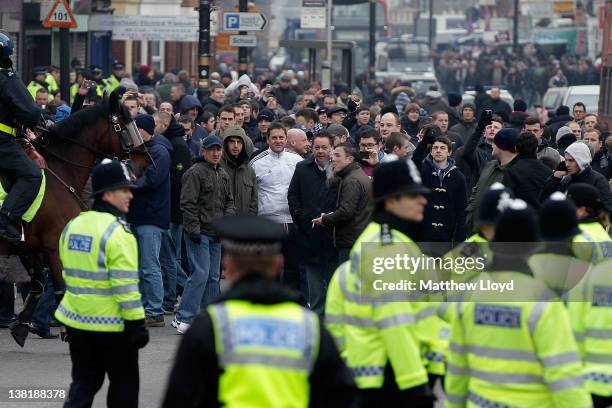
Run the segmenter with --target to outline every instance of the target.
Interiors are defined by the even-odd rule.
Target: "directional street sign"
[[[260,13],[238,12],[227,12],[223,14],[223,31],[259,31],[264,29],[267,21],[264,15]]]
[[[257,47],[257,37],[254,35],[231,35],[229,38],[229,42],[230,46],[235,47]]]
[[[67,0],[55,0],[55,2],[51,8],[49,13],[43,22],[43,26],[47,28],[55,27],[64,28],[77,28],[76,20],[69,5]]]

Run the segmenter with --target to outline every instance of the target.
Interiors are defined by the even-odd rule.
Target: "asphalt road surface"
[[[12,338],[8,329],[0,329],[0,408],[54,408],[63,406],[63,400],[55,399],[47,401],[10,399],[10,389],[15,398],[18,389],[64,390],[67,392],[71,379],[70,375],[71,365],[67,343],[57,340],[44,340],[33,334],[29,335],[24,348],[20,348]],[[150,328],[151,342],[139,353],[140,377],[140,407],[145,408],[159,407],[165,390],[167,378],[181,337],[170,325],[171,316],[165,316],[167,325],[163,328]],[[102,388],[96,395],[93,407],[106,407],[106,395],[108,384],[107,378]],[[53,333],[58,333],[59,328],[52,328]]]

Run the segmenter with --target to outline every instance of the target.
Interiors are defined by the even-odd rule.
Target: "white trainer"
[[[186,333],[190,327],[192,325],[188,324],[190,323],[180,322],[179,326],[178,324],[177,332],[182,335]]]

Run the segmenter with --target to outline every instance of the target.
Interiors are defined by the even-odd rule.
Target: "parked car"
[[[576,102],[583,102],[586,107],[586,111],[592,113],[597,113],[598,109],[599,95],[600,85],[582,85],[580,86],[576,86],[553,88],[548,89],[543,98],[543,106],[550,111],[554,112],[559,106],[563,105],[567,106],[571,109]]]

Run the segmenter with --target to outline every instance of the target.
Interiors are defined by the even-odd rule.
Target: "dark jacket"
[[[516,198],[522,199],[536,209],[540,208],[540,202],[539,195],[544,185],[552,173],[551,169],[535,156],[526,156],[519,154],[516,159],[515,163],[505,171],[502,183],[513,191]]]
[[[454,160],[450,158],[447,167],[443,169],[438,169],[430,155],[420,165],[422,184],[431,189],[431,193],[427,197],[427,204],[425,208],[423,223],[424,240],[431,242],[462,242],[466,239],[465,218],[465,212],[467,204],[467,194],[465,178],[454,164]]]
[[[516,158],[504,166],[502,166],[498,160],[492,160],[486,164],[481,173],[477,183],[474,188],[470,191],[470,195],[468,199],[468,205],[466,209],[466,226],[469,234],[478,232],[476,221],[476,214],[483,196],[490,187],[496,182],[502,182],[504,177],[504,173],[517,162]]]
[[[172,144],[162,135],[155,135],[152,139],[144,143],[156,165],[149,165],[144,173],[136,182],[139,188],[133,191],[134,198],[130,204],[127,221],[134,225],[154,225],[164,229],[168,229],[170,222],[170,193],[171,185],[170,180],[171,154],[173,150]]]
[[[416,121],[410,121],[407,115],[406,115],[401,118],[401,126],[404,131],[411,137],[411,139],[416,137],[418,135],[419,129],[420,119]]]
[[[478,129],[475,129],[462,148],[460,148],[460,155],[457,151],[454,158],[456,158],[458,167],[462,170],[464,165],[461,161],[465,162],[469,171],[469,176],[467,171],[462,171],[466,177],[468,192],[476,185],[480,177],[482,170],[492,158],[492,144],[486,141],[483,135],[483,132]]]
[[[578,174],[565,176],[562,178],[558,178],[552,175],[547,180],[540,196],[540,200],[543,201],[549,197],[555,191],[567,192],[570,185],[574,183],[586,183],[591,185],[597,189],[599,193],[600,200],[607,211],[612,215],[612,195],[609,183],[601,174],[595,171],[589,166]]]
[[[512,110],[511,106],[506,102],[500,98],[498,99],[493,99],[489,97],[489,100],[485,104],[484,109],[490,109],[495,113],[501,116],[505,123],[509,121]]]
[[[193,323],[181,341],[169,379],[169,383],[163,403],[163,408],[193,407],[219,407],[219,378],[222,373],[215,344],[213,321],[207,311],[203,309],[201,314]],[[319,340],[315,346],[318,351],[311,371],[308,376],[309,388],[310,408],[330,407],[347,408],[352,406],[355,389],[352,375],[341,358],[333,339],[323,324],[319,322]],[[266,307],[288,302],[299,303],[296,295],[277,282],[257,276],[247,276],[238,282],[215,302],[219,303],[230,300],[240,300],[258,307],[265,315]],[[249,387],[248,381],[241,384],[235,384],[236,387]]]
[[[260,133],[259,129],[257,125],[257,121],[255,119],[251,118],[249,122],[245,121],[243,125],[243,129],[244,129],[247,135],[252,141],[254,137]]]
[[[607,150],[605,147],[601,147],[601,149],[595,154],[591,163],[591,167],[596,171],[604,176],[608,181],[612,176],[612,165],[610,162],[610,158]]]
[[[372,197],[372,185],[371,180],[363,171],[358,163],[352,163],[338,173],[336,180],[333,180],[332,184],[337,184],[337,196],[336,209],[330,214],[324,215],[322,219],[324,226],[333,227],[334,247],[346,249],[351,248],[358,237],[370,221]]]
[[[470,122],[464,122],[463,120],[455,125],[449,128],[448,133],[449,135],[454,134],[458,135],[458,136],[461,141],[461,145],[464,145],[467,141],[469,137],[473,133],[477,126],[477,123],[474,119]]]
[[[203,111],[207,111],[211,113],[212,115],[216,117],[219,109],[223,106],[223,104],[215,100],[209,96],[205,99],[202,101]]]
[[[13,127],[18,124],[30,127],[34,127],[38,123],[41,118],[41,110],[34,102],[29,92],[24,84],[18,76],[12,71],[5,69],[0,69],[0,123]]]
[[[296,92],[292,89],[290,87],[285,89],[278,87],[273,90],[273,93],[276,97],[279,105],[286,111],[288,111],[292,109],[295,103],[297,96]]]
[[[185,132],[182,126],[172,117],[170,125],[163,135],[169,140],[172,145],[173,150],[170,154],[171,162],[170,175],[171,185],[170,192],[171,198],[170,202],[171,210],[171,223],[182,224],[182,213],[180,207],[180,199],[182,183],[182,176],[189,168],[192,162],[190,149],[184,139]]]
[[[520,132],[523,127],[524,127],[524,123],[527,118],[529,115],[528,113],[519,111],[512,111],[509,117],[508,123],[509,123],[511,127],[518,129]]]
[[[322,227],[312,226],[312,220],[319,217],[323,213],[331,213],[336,207],[336,194],[330,190],[327,181],[327,175],[325,170],[320,170],[313,156],[312,156],[297,164],[288,191],[288,202],[291,215],[294,223],[298,228],[298,243],[302,249],[300,253],[304,260],[313,263],[317,263],[322,253],[333,249],[333,241],[331,229]]]
[[[569,115],[561,115],[553,118],[549,120],[546,124],[550,131],[551,136],[553,141],[555,140],[558,130],[562,127],[568,122],[573,121],[573,117]]]
[[[229,177],[226,171],[219,165],[215,167],[202,157],[195,160],[190,169],[182,176],[181,209],[183,213],[183,225],[187,233],[197,233],[216,236],[210,223],[226,215],[235,215],[234,202]]]
[[[244,214],[257,215],[258,211],[257,189],[256,176],[254,170],[249,164],[248,155],[246,152],[246,143],[243,137],[239,136],[243,141],[243,147],[238,157],[235,157],[230,154],[228,148],[228,142],[229,138],[225,138],[221,165],[227,173],[229,177],[234,203],[235,210],[237,214]]]

